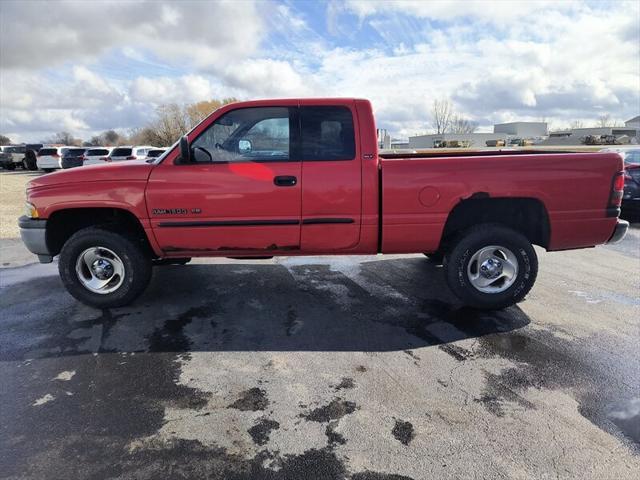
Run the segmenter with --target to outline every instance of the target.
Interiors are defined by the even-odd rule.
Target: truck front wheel
[[[482,309],[502,309],[522,301],[533,286],[537,275],[538,263],[536,253],[528,239],[521,234],[509,228],[495,224],[484,224],[469,229],[458,237],[445,260],[447,282],[454,294],[469,306]]]
[[[81,230],[72,235],[63,246],[59,260],[59,272],[64,285],[71,295],[84,304],[98,308],[108,308],[124,306],[130,303],[144,291],[150,280],[152,271],[150,259],[136,241],[122,234],[95,227],[90,227]]]

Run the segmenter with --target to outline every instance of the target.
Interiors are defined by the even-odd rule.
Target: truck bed
[[[533,152],[529,150],[496,151],[425,153],[383,156],[380,161],[382,189],[381,213],[382,217],[382,251],[386,253],[433,251],[438,248],[450,213],[464,200],[509,199],[528,198],[539,202],[546,213],[550,230],[547,244],[542,246],[550,250],[587,247],[605,243],[611,235],[616,223],[617,212],[607,210],[613,177],[622,167],[621,157],[614,153],[599,153]],[[531,218],[530,223],[539,222]]]

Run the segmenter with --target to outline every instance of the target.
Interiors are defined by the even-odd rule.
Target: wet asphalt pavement
[[[182,267],[157,267],[149,291],[131,307],[101,311],[78,304],[64,291],[54,265],[36,265],[0,270],[0,478],[270,479],[281,480],[316,479],[395,480],[438,478],[638,478],[640,467],[640,231],[636,227],[622,245],[572,252],[541,254],[539,281],[525,303],[500,312],[485,313],[459,307],[446,287],[439,267],[420,256],[399,257],[289,258],[272,261],[202,261]]]

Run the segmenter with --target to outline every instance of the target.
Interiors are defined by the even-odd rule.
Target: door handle
[[[294,176],[276,176],[274,179],[274,184],[277,186],[285,187],[294,186],[297,184],[297,178]]]

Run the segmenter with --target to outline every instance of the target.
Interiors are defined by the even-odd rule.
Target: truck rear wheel
[[[121,234],[95,227],[90,227],[78,231],[67,240],[62,249],[59,261],[59,272],[63,282],[69,293],[82,303],[98,308],[110,308],[128,305],[144,291],[151,277],[151,261],[142,248],[133,240]]]
[[[537,256],[529,240],[521,234],[509,228],[496,224],[484,224],[472,228],[463,233],[454,243],[445,261],[447,282],[454,294],[468,306],[483,309],[502,309],[522,301],[535,283],[538,267]]]

